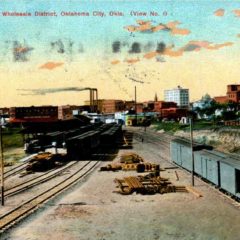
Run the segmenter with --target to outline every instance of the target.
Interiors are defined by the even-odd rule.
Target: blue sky
[[[0,0],[0,82],[9,94],[10,98],[0,97],[0,101],[5,105],[29,105],[29,103],[42,104],[66,104],[65,99],[69,99],[67,103],[78,104],[77,100],[61,92],[61,96],[49,99],[44,96],[36,96],[19,93],[19,89],[33,89],[71,87],[99,87],[104,98],[113,98],[112,94],[107,93],[110,88],[117,93],[114,97],[124,99],[132,96],[131,88],[137,83],[143,94],[139,94],[139,100],[147,100],[157,92],[161,98],[163,90],[181,85],[191,89],[191,99],[197,99],[206,93],[213,95],[224,95],[226,91],[226,85],[239,81],[240,70],[239,66],[240,42],[240,1],[205,1],[201,0],[183,1],[139,1],[84,1],[76,0],[68,1],[64,0],[52,1],[37,0],[33,1],[5,0]],[[30,12],[34,15],[34,11],[56,11],[59,17],[2,17],[4,11]],[[89,12],[91,17],[60,17],[61,11]],[[130,11],[157,11],[160,16],[131,16]],[[107,15],[111,11],[119,11],[124,13],[123,17],[112,17]],[[93,11],[105,11],[106,17],[91,16]],[[113,50],[113,46],[117,41],[120,49],[115,52]],[[160,42],[163,47],[162,51],[157,52],[157,47]],[[216,10],[225,13],[215,15]],[[131,80],[137,78],[138,82]]]

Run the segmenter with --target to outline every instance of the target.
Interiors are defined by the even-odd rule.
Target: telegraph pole
[[[135,87],[135,115],[136,127],[137,125],[137,94],[136,85]]]
[[[2,126],[0,123],[0,155],[1,171],[1,205],[4,206],[4,165],[3,150],[2,132]]]
[[[193,143],[193,118],[191,115],[190,120],[190,136],[191,148],[191,152],[192,168],[192,186],[194,186],[194,158]]]

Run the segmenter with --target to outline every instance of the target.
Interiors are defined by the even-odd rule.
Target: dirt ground
[[[123,195],[113,192],[116,188],[114,181],[115,178],[120,178],[131,175],[140,175],[132,171],[125,172],[121,171],[117,172],[99,172],[99,167],[107,164],[109,162],[102,162],[90,176],[70,189],[66,192],[50,202],[30,217],[10,230],[0,237],[2,239],[25,240],[90,240],[94,239],[101,240],[122,240],[129,239],[133,240],[178,239],[185,239],[220,240],[225,239],[234,240],[238,240],[240,235],[240,230],[239,226],[240,218],[240,210],[239,206],[212,187],[198,179],[195,182],[195,189],[202,193],[203,197],[197,198],[193,193],[174,193],[150,195],[143,195],[137,194],[127,195]],[[121,155],[126,152],[136,152],[142,156],[145,160],[152,162],[160,163],[161,167],[168,167],[173,165],[162,158],[164,151],[159,145],[150,143],[145,137],[144,142],[135,139],[133,143],[133,149],[129,150],[120,150],[114,161],[118,162]],[[175,185],[191,185],[191,175],[183,170],[179,169],[170,169],[161,172],[161,176],[166,177]],[[177,181],[175,172],[176,170],[179,176],[179,181]]]

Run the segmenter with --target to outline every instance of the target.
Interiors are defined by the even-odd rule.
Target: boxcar
[[[234,155],[221,152],[213,150],[211,146],[202,145],[198,145],[194,144],[194,171],[197,175],[211,183],[215,185],[220,189],[226,192],[239,199],[240,199],[240,157]],[[175,139],[171,141],[171,149],[170,149],[172,161],[178,165],[190,171],[192,170],[192,163],[191,148],[189,142],[185,140],[179,139]]]
[[[100,138],[101,146],[104,147],[115,147],[117,145],[117,141],[119,137],[120,137],[122,132],[121,125],[117,124],[113,124],[110,128],[100,134]]]
[[[227,155],[225,158],[220,161],[220,188],[225,191],[226,191],[235,196],[238,198],[240,198],[240,159],[239,157],[235,157],[231,155]]]
[[[84,133],[74,137],[67,139],[66,142],[67,154],[70,159],[82,159],[91,157],[91,154],[96,150],[99,145],[100,141],[99,135],[99,131],[90,131],[85,133]]]
[[[170,148],[171,158],[173,162],[186,169],[190,171],[192,171],[192,160],[191,162],[192,156],[191,145],[189,141],[184,139],[174,139],[171,141]],[[212,149],[212,146],[194,143],[193,148],[194,152],[199,151],[203,149]]]
[[[220,170],[219,165],[221,160],[224,160],[225,156],[226,155],[220,152],[216,151],[201,150],[203,151],[194,152],[194,160],[195,166],[194,170],[197,174],[203,178],[219,187],[220,187]]]

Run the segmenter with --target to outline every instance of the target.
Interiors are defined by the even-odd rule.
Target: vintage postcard
[[[1,239],[31,240],[35,239],[82,240],[167,239],[239,239],[240,153],[240,2],[223,0],[97,0],[93,1],[81,0],[0,0],[0,128],[1,196],[0,221]]]

